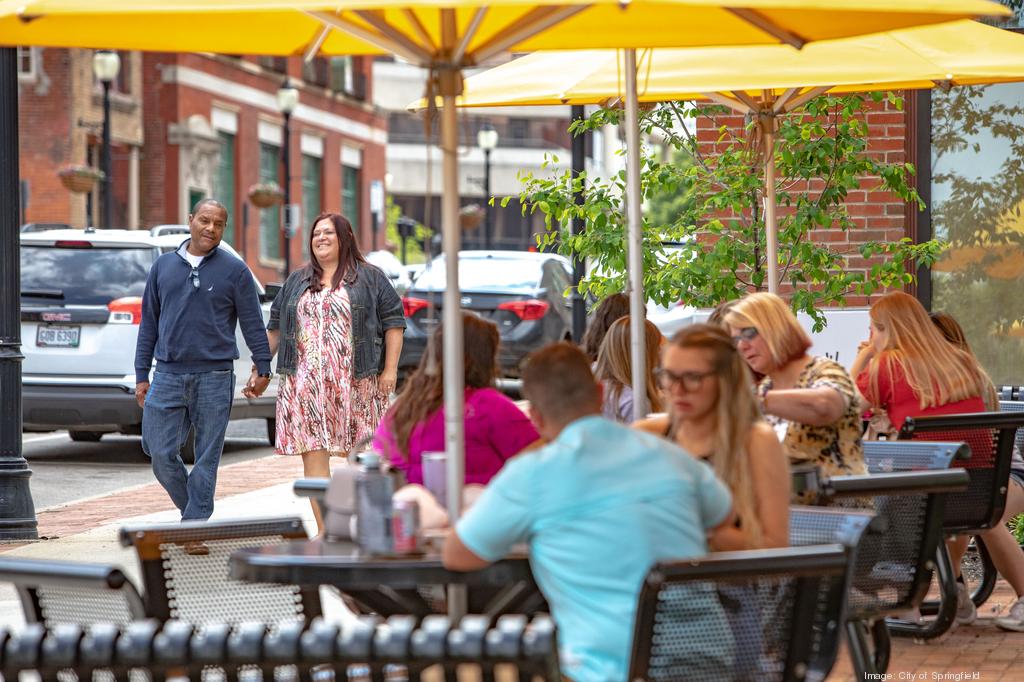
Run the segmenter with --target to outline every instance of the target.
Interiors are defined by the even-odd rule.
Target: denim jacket
[[[401,300],[387,276],[378,267],[365,263],[359,263],[354,281],[342,280],[350,300],[352,315],[351,333],[354,352],[354,380],[373,375],[378,375],[383,371],[385,360],[383,336],[386,330],[394,328],[404,329],[406,325]],[[310,278],[304,269],[291,273],[272,304],[267,330],[280,332],[277,366],[277,372],[283,375],[294,375],[298,362],[296,336],[297,307],[300,297],[310,288]]]

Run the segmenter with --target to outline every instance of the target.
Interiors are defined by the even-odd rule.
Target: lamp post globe
[[[102,183],[102,214],[100,222],[102,227],[112,227],[112,179],[110,90],[112,82],[118,77],[121,65],[118,53],[110,50],[99,50],[94,53],[92,67],[95,78],[101,83],[103,90],[103,114],[101,168],[104,175]]]
[[[491,165],[490,156],[492,151],[498,146],[499,134],[490,122],[485,122],[477,134],[477,142],[484,154],[484,203],[485,212],[484,235],[484,249],[491,250],[492,227],[492,212],[490,204],[491,192],[490,185]]]
[[[290,124],[291,115],[299,103],[299,91],[286,79],[276,94],[277,104],[284,118],[283,133],[282,160],[284,177],[283,182],[284,215],[283,234],[283,250],[284,272],[286,278],[290,272],[290,238],[297,226],[293,224],[294,218],[291,205]]]

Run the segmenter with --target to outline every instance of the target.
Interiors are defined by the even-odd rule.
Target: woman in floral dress
[[[310,264],[290,275],[272,305],[268,333],[272,353],[279,353],[277,371],[281,374],[276,411],[276,453],[284,455],[302,455],[305,477],[330,477],[329,455],[346,455],[359,440],[373,436],[395,386],[405,324],[401,300],[384,272],[366,262],[360,253],[349,221],[339,214],[326,213],[315,218],[309,239]],[[317,503],[312,503],[319,533],[323,530],[322,516]]]

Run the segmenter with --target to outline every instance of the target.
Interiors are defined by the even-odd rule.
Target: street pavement
[[[40,541],[0,544],[0,555],[88,561],[117,564],[138,583],[139,574],[134,555],[116,542],[119,527],[128,523],[173,522],[180,518],[158,483],[153,482],[46,509],[37,513]],[[1005,611],[1014,600],[1013,590],[1001,579],[994,594],[980,611],[976,625],[960,627],[939,640],[923,643],[895,637],[888,680],[981,680],[985,682],[1024,682],[1024,634],[1003,632],[991,620]],[[308,531],[315,528],[308,502],[292,495],[291,482],[303,473],[299,458],[268,456],[221,466],[214,519],[284,515],[301,515]],[[23,621],[16,595],[12,587],[0,584],[0,627],[18,627]],[[353,617],[330,591],[321,590],[326,617],[342,622]],[[842,650],[828,682],[863,682],[852,673],[846,651]]]
[[[30,487],[36,511],[90,497],[108,494],[124,488],[153,481],[150,460],[142,453],[140,436],[105,435],[99,443],[73,442],[65,431],[46,433],[23,433],[23,453],[32,472]],[[260,419],[230,421],[227,433],[222,464],[229,464],[274,454],[267,440],[265,420]]]

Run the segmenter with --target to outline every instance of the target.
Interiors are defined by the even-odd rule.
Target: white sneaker
[[[956,622],[961,625],[969,625],[975,622],[977,616],[976,607],[971,599],[965,584],[957,583],[957,601]],[[1022,611],[1020,620],[1024,618],[1024,611]]]
[[[995,619],[995,624],[1002,629],[1018,632],[1024,632],[1024,598],[1018,598],[1011,606],[1006,615]]]

